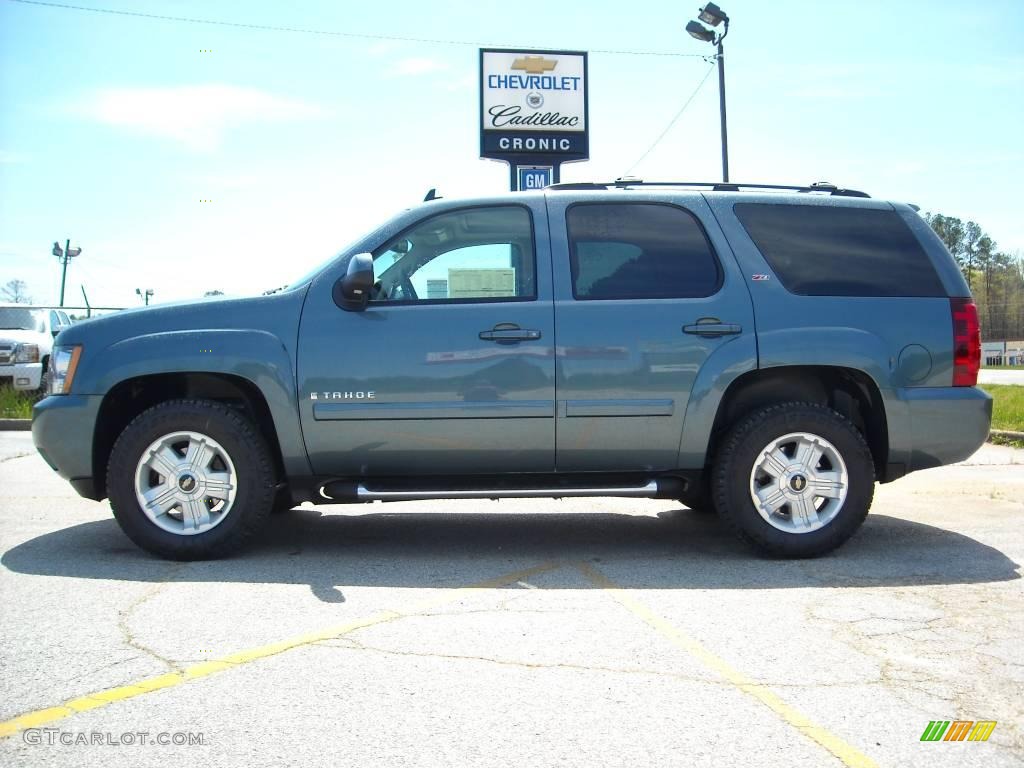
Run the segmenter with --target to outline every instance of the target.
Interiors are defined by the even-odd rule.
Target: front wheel
[[[173,400],[154,406],[134,419],[115,442],[108,465],[107,486],[114,517],[128,537],[141,548],[167,559],[192,560],[222,557],[242,548],[261,528],[272,508],[275,492],[273,464],[265,442],[253,424],[240,413],[218,402],[198,400]]]
[[[846,541],[863,524],[871,504],[874,487],[874,463],[866,441],[854,425],[842,415],[824,406],[806,403],[788,403],[762,409],[745,418],[732,429],[719,450],[715,464],[713,489],[718,512],[742,538],[766,554],[784,557],[813,557],[832,551]]]

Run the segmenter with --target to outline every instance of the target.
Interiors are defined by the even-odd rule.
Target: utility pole
[[[57,257],[62,266],[62,277],[60,293],[60,306],[64,307],[64,300],[67,268],[68,262],[73,258],[81,254],[81,247],[73,249],[70,246],[70,239],[67,239],[63,250],[57,241],[53,242],[52,254]]]
[[[725,72],[724,71],[724,55],[722,43],[723,34],[718,37],[717,50],[720,99],[721,148],[722,156],[723,182],[729,182],[728,147],[726,110]],[[728,20],[726,20],[726,32],[728,29]]]

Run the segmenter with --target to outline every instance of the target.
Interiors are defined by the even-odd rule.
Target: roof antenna
[[[431,201],[437,199],[443,199],[436,194],[436,188],[431,188],[427,193],[423,200],[424,202]]]

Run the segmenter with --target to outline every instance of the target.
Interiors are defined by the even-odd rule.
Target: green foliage
[[[9,419],[20,419],[31,418],[32,403],[37,399],[34,395],[15,390],[8,386],[2,386],[0,390],[0,418]]]
[[[1024,260],[1019,253],[1013,255],[998,251],[996,243],[977,223],[939,214],[926,213],[924,217],[951,253],[965,278],[978,306],[983,340],[1024,340]]]
[[[983,385],[983,389],[994,397],[992,427],[993,429],[1024,432],[1024,386],[1014,385]]]

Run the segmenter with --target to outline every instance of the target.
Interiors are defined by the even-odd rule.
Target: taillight
[[[950,298],[953,329],[954,359],[953,386],[975,386],[977,382],[981,356],[980,327],[976,303],[970,298]]]

